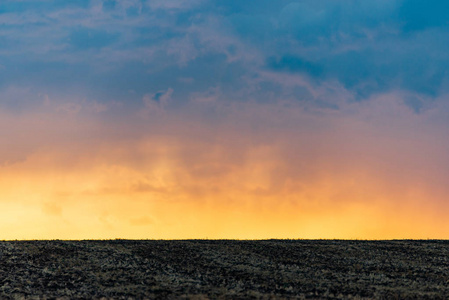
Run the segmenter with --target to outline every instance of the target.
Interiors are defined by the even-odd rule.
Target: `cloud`
[[[448,27],[442,17],[445,5],[439,4],[423,9],[421,1],[265,1],[219,2],[197,1],[111,1],[87,0],[61,2],[5,1],[0,4],[0,61],[0,132],[2,137],[0,151],[0,210],[10,212],[1,219],[13,238],[57,237],[70,232],[72,238],[115,238],[118,233],[133,237],[255,237],[376,237],[412,237],[447,236],[447,221],[443,213],[447,196],[448,107]],[[422,225],[422,231],[416,232],[416,222]],[[17,219],[29,221],[17,225]],[[321,236],[313,228],[321,228]]]
[[[429,6],[427,2],[420,0],[410,0],[408,1],[403,1],[402,5],[400,6],[398,16],[404,25],[404,30],[410,32],[412,31],[423,30],[433,27],[448,26],[446,13],[449,8],[449,5],[444,1],[436,1]]]
[[[156,10],[160,9],[171,10],[190,10],[196,6],[197,6],[205,1],[201,0],[195,0],[187,2],[180,0],[158,0],[154,1],[149,1],[148,5],[149,5],[151,9],[155,9]]]
[[[444,11],[442,3],[420,10],[421,2],[411,1],[366,1],[356,4],[352,1],[300,1],[262,2],[257,5],[226,3],[163,1],[96,1],[68,2],[64,4],[5,1],[0,18],[5,25],[1,34],[0,56],[5,63],[0,71],[0,79],[4,86],[19,85],[33,88],[44,94],[69,91],[81,98],[94,98],[100,102],[115,101],[136,101],[123,91],[133,90],[141,97],[150,91],[171,88],[186,95],[218,85],[229,99],[261,99],[261,94],[242,85],[242,78],[250,78],[266,72],[276,72],[282,74],[300,74],[324,85],[336,81],[362,101],[374,94],[403,89],[428,97],[438,97],[447,87],[445,71],[448,64],[446,26],[438,11]],[[171,80],[177,78],[191,78],[196,84],[188,89],[183,82]],[[173,105],[181,105],[187,100],[177,96]],[[266,86],[264,94],[276,93],[277,89]]]
[[[206,91],[207,92],[197,93],[192,93],[190,97],[192,102],[200,104],[200,103],[205,104],[216,104],[220,97],[220,92],[218,87],[214,87],[216,88],[211,88]]]
[[[218,101],[207,103],[215,109],[217,117],[204,118],[203,103],[191,102],[181,111],[167,107],[163,118],[134,118],[138,111],[100,118],[81,109],[77,115],[62,115],[53,110],[22,112],[19,118],[3,110],[1,121],[14,130],[2,132],[10,144],[2,150],[2,159],[20,154],[21,160],[11,160],[0,167],[0,176],[6,178],[0,184],[1,206],[28,207],[21,213],[33,215],[36,224],[45,224],[45,215],[56,215],[67,232],[79,232],[69,237],[112,237],[119,230],[129,237],[185,237],[203,235],[222,237],[232,233],[217,225],[214,230],[202,229],[209,222],[228,222],[232,228],[252,223],[260,227],[241,231],[241,237],[263,237],[264,229],[278,237],[296,225],[298,237],[304,235],[312,224],[317,224],[326,216],[346,216],[346,223],[339,219],[328,226],[342,229],[335,237],[424,237],[412,234],[417,222],[433,228],[436,237],[446,234],[440,225],[447,219],[441,213],[448,190],[444,180],[449,174],[441,166],[447,164],[447,117],[446,98],[437,99],[433,105],[418,114],[404,103],[408,92],[398,91],[377,95],[367,101],[340,103],[339,110],[310,111],[300,103],[243,103],[224,105]],[[166,103],[174,91],[169,89],[148,96],[149,101]],[[41,236],[49,238],[59,236],[58,232],[41,229]],[[138,224],[152,225],[150,231],[136,230]],[[347,228],[349,220],[358,223],[357,230]],[[257,221],[263,215],[271,229]],[[356,215],[367,216],[363,221],[354,219]],[[86,225],[97,229],[89,234]]]
[[[171,97],[173,93],[173,88],[169,88],[165,91],[159,91],[153,94],[148,94],[144,95],[143,100],[145,107],[146,111],[150,113],[153,112],[160,112],[164,111],[164,110],[171,100]]]

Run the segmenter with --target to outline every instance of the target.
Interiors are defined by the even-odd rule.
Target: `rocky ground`
[[[352,241],[330,240],[268,240],[262,241],[198,240],[160,241],[110,240],[106,241],[8,241],[0,242],[0,299],[80,299],[103,298],[122,299],[171,298],[216,299],[304,298],[335,299],[346,298],[415,299],[449,299],[449,241]]]

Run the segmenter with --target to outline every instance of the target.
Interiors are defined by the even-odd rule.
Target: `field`
[[[240,299],[281,298],[316,299],[365,298],[388,299],[449,299],[449,241],[430,240],[422,241],[405,240],[383,241],[303,240],[275,240],[253,241],[218,240],[187,240],[165,241],[143,240],[67,241],[0,241],[0,299],[43,299],[104,298],[108,299],[185,298],[201,299],[206,298]]]

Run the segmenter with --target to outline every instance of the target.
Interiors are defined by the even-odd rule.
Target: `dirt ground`
[[[270,298],[301,299],[364,299],[449,299],[449,241],[432,240],[420,241],[399,240],[395,241],[290,240],[237,241],[233,240],[190,240],[168,241],[144,240],[109,240],[101,241],[0,241],[0,299],[101,299],[148,299],[184,298],[195,299],[266,299]]]

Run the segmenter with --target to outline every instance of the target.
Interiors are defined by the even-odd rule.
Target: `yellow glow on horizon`
[[[417,193],[403,201],[391,201],[397,194],[388,194],[377,184],[368,180],[354,182],[349,175],[332,180],[328,178],[297,188],[286,188],[281,191],[264,191],[263,186],[269,186],[271,179],[266,177],[266,169],[273,165],[264,149],[246,165],[234,171],[229,182],[222,182],[224,189],[220,190],[213,181],[199,182],[187,182],[188,176],[180,179],[186,183],[197,187],[181,188],[176,180],[176,167],[163,159],[156,164],[152,164],[152,170],[143,173],[123,166],[94,165],[82,164],[80,168],[72,166],[69,173],[59,166],[49,170],[38,170],[45,158],[40,153],[21,164],[4,167],[1,175],[4,179],[0,184],[0,226],[2,230],[0,239],[111,239],[118,238],[141,239],[192,239],[197,238],[224,239],[265,239],[269,238],[342,239],[442,238],[449,236],[449,223],[444,216],[426,204],[427,193]],[[255,178],[237,184],[232,178]],[[211,192],[205,185],[215,185]],[[263,161],[256,167],[258,158]]]
[[[234,207],[206,206],[197,204],[148,205],[141,204],[127,209],[121,209],[130,199],[115,200],[107,212],[96,205],[83,204],[78,207],[68,207],[71,211],[64,210],[60,215],[50,216],[38,206],[2,205],[1,210],[9,214],[2,214],[1,226],[5,229],[2,233],[1,239],[111,239],[118,238],[141,239],[194,239],[198,238],[221,239],[261,239],[274,238],[331,239],[387,239],[410,238],[419,239],[447,237],[449,222],[434,221],[429,215],[423,216],[422,212],[410,212],[404,216],[389,216],[381,211],[374,211],[368,207],[364,208],[354,207],[345,211],[325,212],[321,214],[303,212],[290,208],[286,210],[261,210],[253,207],[245,209]]]

